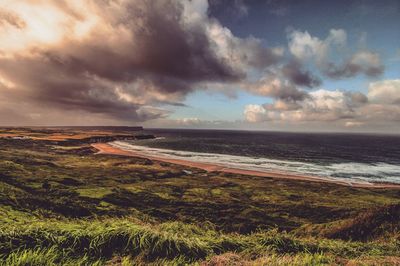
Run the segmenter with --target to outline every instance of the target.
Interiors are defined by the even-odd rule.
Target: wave
[[[176,150],[155,148],[137,145],[121,141],[110,142],[110,145],[125,150],[137,152],[146,156],[150,156],[162,158],[182,159],[189,161],[215,164],[225,167],[266,172],[289,173],[323,177],[332,179],[349,181],[380,182],[400,183],[400,165],[384,163],[369,164],[367,163],[334,163],[321,165],[316,163],[294,161],[232,155],[199,152],[181,151]]]

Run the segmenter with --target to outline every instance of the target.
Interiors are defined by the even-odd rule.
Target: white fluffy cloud
[[[245,116],[248,121],[257,122],[271,120],[278,120],[299,122],[304,121],[329,121],[348,118],[352,118],[353,114],[351,95],[340,91],[330,91],[321,89],[310,93],[303,101],[293,102],[277,101],[272,104],[260,105],[251,105],[251,109],[245,108]],[[252,109],[252,113],[248,111]]]
[[[325,76],[336,79],[353,77],[360,74],[372,77],[376,77],[383,73],[384,67],[381,61],[379,54],[368,50],[362,50],[354,52],[352,55],[338,59],[337,54],[346,54],[347,46],[347,33],[342,29],[331,29],[327,37],[323,39],[310,35],[307,31],[303,32],[294,30],[288,33],[289,45],[289,50],[294,57],[303,62],[313,62]],[[336,56],[333,55],[336,51]]]
[[[283,121],[291,123],[318,122],[341,121],[345,127],[360,127],[369,123],[381,123],[384,121],[400,121],[400,80],[386,80],[384,81],[371,83],[367,95],[357,92],[332,91],[322,89],[308,93],[306,97],[300,101],[291,101],[277,100],[271,104],[259,105],[250,104],[245,107],[244,114],[247,121],[252,122],[275,121]]]
[[[330,50],[333,49],[330,47],[336,45],[338,46],[346,46],[347,36],[346,32],[342,29],[331,29],[327,38],[322,40],[317,37],[311,36],[307,31],[303,32],[299,31],[291,31],[288,36],[289,40],[289,49],[292,54],[297,58],[301,60],[315,60],[320,63],[324,62],[328,58]]]
[[[191,126],[199,124],[202,122],[199,118],[193,117],[189,117],[191,118],[186,118],[176,119],[176,122],[178,125]]]
[[[399,104],[400,106],[400,79],[395,79],[397,80],[386,80],[372,83],[369,87],[368,96],[369,100],[374,103],[383,104]]]
[[[258,122],[268,120],[267,114],[267,110],[262,106],[254,104],[248,104],[250,105],[246,105],[245,108],[244,113],[247,121],[252,122]]]

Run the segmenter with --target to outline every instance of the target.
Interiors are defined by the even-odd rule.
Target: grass
[[[392,205],[385,206],[378,208],[372,209],[368,211],[364,212],[352,219],[350,219],[330,232],[328,236],[334,238],[349,240],[365,241],[376,238],[383,237],[392,236],[400,231],[400,225],[399,221],[400,213],[400,204],[394,204]]]
[[[121,156],[95,155],[87,143],[76,143],[29,140],[0,139],[0,241],[0,265],[228,265],[394,265],[399,264],[400,246],[399,219],[400,191],[395,189],[367,189],[347,187],[336,185],[246,176],[215,172],[210,173],[181,166]],[[182,170],[190,170],[193,174],[187,174]],[[22,128],[16,133],[24,134]]]
[[[62,258],[66,257],[70,260],[82,260],[100,263],[99,258],[103,259],[102,263],[116,256],[140,257],[143,261],[152,262],[163,259],[172,261],[178,259],[187,263],[192,263],[206,260],[225,253],[234,253],[244,257],[256,258],[266,254],[277,257],[282,256],[309,259],[325,259],[325,253],[328,259],[334,255],[344,258],[354,259],[366,254],[377,256],[396,256],[400,250],[395,242],[384,243],[372,242],[366,243],[324,239],[309,238],[299,238],[287,233],[282,233],[275,230],[244,235],[233,233],[228,234],[219,232],[210,226],[200,227],[179,222],[169,222],[158,224],[152,224],[138,220],[132,216],[118,219],[112,218],[101,220],[49,220],[45,222],[39,222],[5,226],[0,233],[0,250],[2,257],[4,264],[17,259],[19,254],[23,260],[30,254],[33,258],[43,256],[56,263],[60,263]]]

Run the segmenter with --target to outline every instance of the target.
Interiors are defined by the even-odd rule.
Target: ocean
[[[114,142],[113,145],[128,150],[134,150],[149,155],[163,157],[218,164],[223,166],[251,170],[297,174],[360,182],[381,182],[400,183],[400,136],[392,135],[321,133],[297,133],[275,132],[212,130],[152,129],[144,132],[148,134],[153,134],[158,138],[149,140],[121,141]]]

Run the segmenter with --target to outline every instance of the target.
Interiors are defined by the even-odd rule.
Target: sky
[[[400,0],[342,0],[332,1],[310,0],[156,0],[0,0],[0,126],[115,125],[142,125],[146,127],[305,131],[399,133],[400,127]]]

